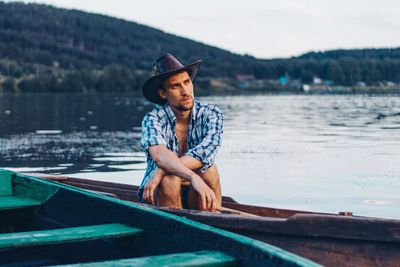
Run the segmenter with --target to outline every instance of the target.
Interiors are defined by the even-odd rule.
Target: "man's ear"
[[[165,89],[158,89],[158,93],[161,98],[166,100],[167,97],[166,96]]]

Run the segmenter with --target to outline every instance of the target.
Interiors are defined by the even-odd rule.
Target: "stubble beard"
[[[194,101],[192,97],[190,103],[191,104],[183,105],[182,104],[175,107],[177,110],[182,111],[187,111],[192,110],[192,109],[194,105]]]

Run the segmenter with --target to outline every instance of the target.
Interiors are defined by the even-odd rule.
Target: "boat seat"
[[[234,258],[224,253],[217,251],[200,251],[196,252],[180,253],[145,257],[122,259],[108,261],[84,263],[64,265],[59,265],[57,266],[72,267],[78,266],[85,267],[99,267],[108,266],[119,267],[133,266],[137,266],[156,267],[160,266],[169,267],[177,267],[182,266],[186,267],[213,266],[218,267],[238,266],[238,261]]]
[[[11,196],[0,196],[0,210],[11,209],[23,208],[28,207],[38,206],[42,203],[41,202],[37,200],[27,198],[23,198],[10,195]]]
[[[58,244],[72,242],[86,241],[107,238],[112,238],[138,235],[143,230],[121,224],[116,223],[114,224],[107,224],[58,229],[44,230],[25,232],[19,232],[0,234],[0,249],[25,247],[42,245],[53,244]]]

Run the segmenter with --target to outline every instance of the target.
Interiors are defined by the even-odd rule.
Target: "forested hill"
[[[205,71],[204,75],[230,75],[234,73],[222,63],[238,61],[236,72],[240,70],[241,64],[247,62],[246,58],[215,48],[132,22],[101,15],[87,13],[75,10],[60,9],[45,5],[14,3],[0,3],[1,56],[21,62],[27,62],[51,65],[57,60],[61,68],[75,69],[88,68],[100,68],[115,63],[123,65],[133,69],[141,69],[149,71],[155,58],[167,52],[172,53],[188,62],[202,58],[209,63],[204,66]],[[219,74],[212,73],[214,65],[218,66]]]
[[[194,41],[162,32],[162,31],[132,22],[101,15],[87,13],[75,10],[66,10],[44,5],[0,2],[0,43],[1,75],[17,79],[21,90],[39,90],[46,91],[53,87],[63,91],[77,90],[81,91],[82,87],[99,91],[129,91],[137,89],[145,78],[150,74],[151,65],[155,58],[168,52],[175,55],[182,60],[184,64],[200,59],[204,61],[199,75],[217,77],[233,77],[238,73],[248,73],[256,60],[238,55]],[[58,84],[61,79],[64,84]],[[41,77],[36,79],[39,72]]]
[[[137,90],[150,73],[151,64],[155,58],[168,52],[174,54],[186,64],[198,59],[203,59],[203,64],[199,73],[199,77],[229,78],[234,79],[237,74],[252,74],[258,79],[276,79],[284,75],[307,83],[315,76],[331,80],[338,84],[350,85],[358,81],[364,81],[371,84],[386,81],[399,82],[400,64],[400,49],[382,49],[368,50],[366,54],[389,55],[385,56],[367,57],[363,56],[364,50],[347,50],[329,51],[322,53],[309,53],[296,58],[268,60],[262,60],[249,56],[243,56],[197,42],[129,21],[96,14],[86,13],[81,11],[61,9],[39,4],[7,3],[0,2],[0,91],[7,92],[86,92],[90,91],[105,92],[129,92]]]

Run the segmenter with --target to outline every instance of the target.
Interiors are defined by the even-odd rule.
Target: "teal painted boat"
[[[0,266],[54,266],[59,265],[78,266],[320,266],[315,263],[265,243],[150,208],[86,191],[66,185],[0,169]]]
[[[222,205],[225,209],[220,213],[216,213],[184,209],[180,210],[161,207],[152,207],[154,208],[243,235],[268,243],[319,263],[325,266],[359,267],[374,267],[378,266],[393,267],[400,267],[400,220],[354,216],[349,212],[342,212],[338,214],[321,213],[256,206],[238,203],[231,198],[224,196]],[[137,186],[85,179],[41,174],[31,174],[48,180],[49,179],[123,200],[137,202]]]

